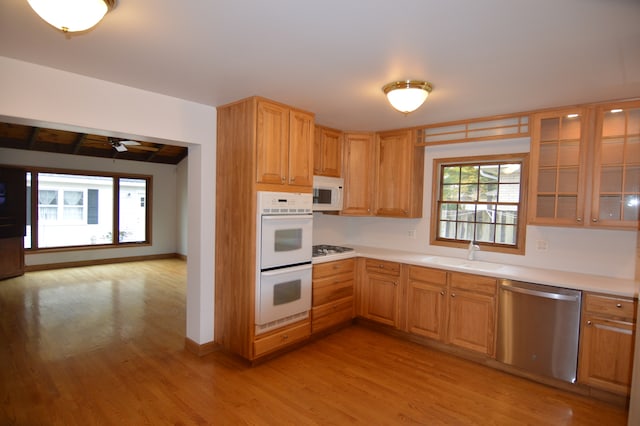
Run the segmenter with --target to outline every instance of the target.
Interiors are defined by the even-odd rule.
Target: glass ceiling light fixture
[[[427,98],[433,87],[431,83],[425,81],[411,80],[393,82],[385,85],[382,89],[391,105],[397,110],[405,114],[412,112],[421,106]]]
[[[41,18],[54,27],[66,33],[71,32],[78,32],[87,30],[91,28],[101,21],[105,14],[116,7],[117,0],[27,0],[32,8]]]

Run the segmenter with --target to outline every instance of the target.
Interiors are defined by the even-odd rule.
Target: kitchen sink
[[[504,265],[476,260],[435,256],[428,256],[422,259],[426,263],[448,267],[460,268],[472,270],[495,271],[502,269]]]

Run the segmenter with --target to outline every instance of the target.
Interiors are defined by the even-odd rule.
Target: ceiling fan
[[[129,150],[129,148],[136,150],[150,151],[155,152],[159,150],[158,148],[152,146],[142,145],[140,142],[132,140],[121,139],[109,137],[108,140],[109,144],[118,152],[125,152]]]

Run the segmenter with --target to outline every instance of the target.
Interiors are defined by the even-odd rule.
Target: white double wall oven
[[[257,196],[257,228],[256,257],[257,263],[255,321],[255,334],[260,334],[308,317],[311,306],[312,263],[312,232],[313,226],[312,203],[312,194],[258,191]]]

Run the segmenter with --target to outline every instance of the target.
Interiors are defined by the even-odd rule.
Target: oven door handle
[[[280,275],[285,273],[298,272],[312,269],[312,265],[310,261],[309,263],[298,265],[291,267],[287,267],[269,270],[261,272],[261,276],[267,277]]]
[[[287,221],[299,219],[312,219],[314,215],[310,214],[295,214],[293,215],[263,215],[263,220],[272,221]]]

